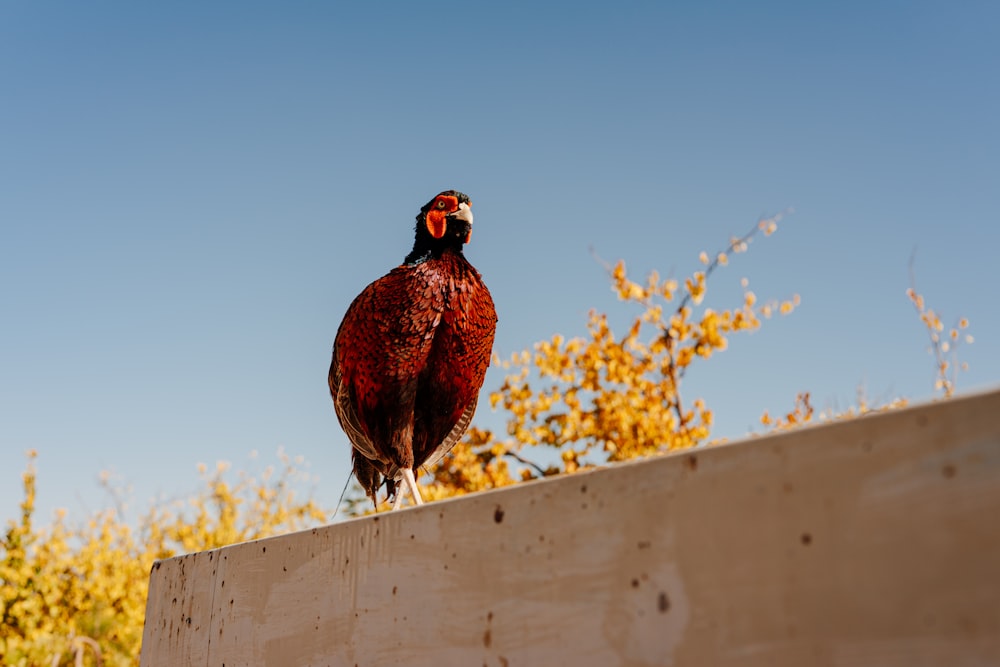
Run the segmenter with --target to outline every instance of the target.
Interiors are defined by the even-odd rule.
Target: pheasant
[[[470,424],[489,362],[497,321],[493,299],[477,271],[464,256],[462,247],[470,241],[473,219],[469,196],[451,189],[435,196],[417,215],[413,249],[399,266],[369,285],[353,300],[336,334],[328,380],[338,420],[351,441],[354,474],[374,504],[383,478],[394,510],[402,504],[400,485],[404,485],[416,505],[423,504],[414,473],[419,467],[436,463],[456,444]]]

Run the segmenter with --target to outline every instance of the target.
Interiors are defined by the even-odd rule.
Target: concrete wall
[[[846,665],[1000,665],[1000,391],[523,485],[159,562],[152,570],[141,665],[147,667],[186,665],[238,666],[373,665],[741,665],[781,666]]]

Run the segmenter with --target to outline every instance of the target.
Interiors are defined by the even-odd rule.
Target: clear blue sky
[[[701,3],[241,3],[5,2],[0,12],[0,519],[16,515],[25,449],[38,449],[40,521],[60,506],[78,516],[107,504],[96,477],[109,468],[133,486],[136,511],[157,495],[180,496],[196,487],[197,462],[262,468],[280,446],[309,460],[320,500],[332,506],[348,474],[348,444],[336,421],[325,380],[334,333],[351,298],[408,253],[417,208],[442,189],[459,188],[475,201],[476,228],[468,254],[493,292],[500,318],[495,350],[504,357],[554,333],[581,334],[591,306],[623,316],[590,249],[607,260],[623,258],[638,277],[651,268],[681,276],[697,268],[698,251],[714,251],[761,216],[795,208],[775,236],[759,241],[712,279],[708,300],[718,308],[732,304],[744,275],[759,297],[802,295],[794,315],[772,321],[689,375],[686,394],[704,397],[719,419],[715,436],[739,437],[766,411],[788,409],[797,391],[810,390],[818,407],[850,405],[860,384],[873,397],[931,398],[933,371],[926,335],[905,295],[909,257],[916,246],[918,286],[948,320],[968,316],[976,342],[962,351],[970,366],[959,390],[995,387],[1000,379],[1000,317],[993,294],[1000,235],[1000,6],[993,2]],[[503,416],[481,407],[476,423],[502,428]],[[486,390],[501,384],[498,368],[487,377]]]

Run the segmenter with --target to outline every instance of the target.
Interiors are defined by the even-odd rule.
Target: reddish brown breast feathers
[[[356,448],[370,458],[373,452],[383,473],[391,473],[393,468],[420,467],[443,443],[450,447],[457,439],[452,431],[467,410],[474,408],[489,362],[497,318],[491,296],[474,268],[459,254],[449,252],[415,265],[400,266],[367,287],[352,303],[336,336],[330,384],[342,423],[354,421],[358,434],[352,434],[348,424],[344,426]],[[357,443],[358,435],[369,441]]]

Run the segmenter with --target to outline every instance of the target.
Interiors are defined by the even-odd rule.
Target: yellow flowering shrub
[[[116,510],[101,511],[82,526],[69,526],[61,512],[50,526],[39,528],[34,525],[36,475],[33,463],[36,454],[30,451],[28,466],[23,475],[24,494],[19,520],[9,522],[0,542],[0,663],[10,667],[59,667],[65,665],[104,665],[110,667],[138,664],[150,568],[156,559],[299,529],[324,522],[327,514],[311,500],[297,500],[292,487],[297,476],[296,463],[281,453],[282,471],[267,469],[259,480],[242,472],[234,482],[227,479],[228,464],[220,464],[212,474],[202,467],[200,490],[186,502],[151,508],[134,529]]]
[[[623,262],[607,267],[612,288],[618,299],[636,306],[637,314],[623,333],[615,333],[606,314],[591,310],[583,337],[567,338],[558,334],[499,363],[510,371],[499,389],[489,395],[491,406],[503,408],[509,415],[505,440],[488,431],[475,430],[432,471],[425,495],[434,499],[559,473],[571,473],[583,468],[697,445],[708,441],[714,416],[702,398],[686,399],[680,390],[684,377],[694,366],[726,349],[731,335],[758,329],[765,318],[792,312],[799,303],[798,295],[784,301],[759,301],[744,277],[742,302],[721,311],[705,305],[709,278],[718,268],[729,265],[731,255],[745,252],[755,235],[775,232],[780,216],[759,221],[745,236],[731,239],[726,249],[711,256],[703,252],[699,258],[702,267],[680,281],[651,272],[642,283],[629,278]]]
[[[680,281],[651,272],[642,283],[628,278],[623,261],[607,267],[612,288],[618,299],[637,306],[638,313],[621,335],[614,332],[606,314],[591,310],[584,337],[567,338],[558,334],[498,363],[510,371],[500,388],[489,395],[490,404],[509,413],[506,438],[475,428],[431,473],[422,490],[426,498],[437,499],[632,458],[709,443],[714,414],[701,397],[686,401],[681,392],[682,380],[693,367],[727,348],[730,335],[760,329],[763,319],[791,313],[800,303],[799,297],[759,302],[746,277],[741,280],[743,302],[719,311],[705,305],[709,277],[719,268],[729,265],[731,256],[746,251],[755,236],[775,233],[781,215],[761,221],[744,236],[732,239],[725,250],[711,255],[703,251],[698,258],[702,267]],[[974,340],[966,332],[969,320],[962,318],[946,332],[938,314],[927,306],[914,285],[911,262],[911,288],[906,291],[929,335],[936,373],[934,388],[946,399],[954,394],[958,370],[968,367],[957,360],[958,345]],[[873,403],[860,390],[854,405],[844,409],[815,411],[809,392],[798,393],[790,411],[773,416],[767,411],[759,419],[765,431],[793,428],[818,421],[852,418],[906,406],[904,397]]]

